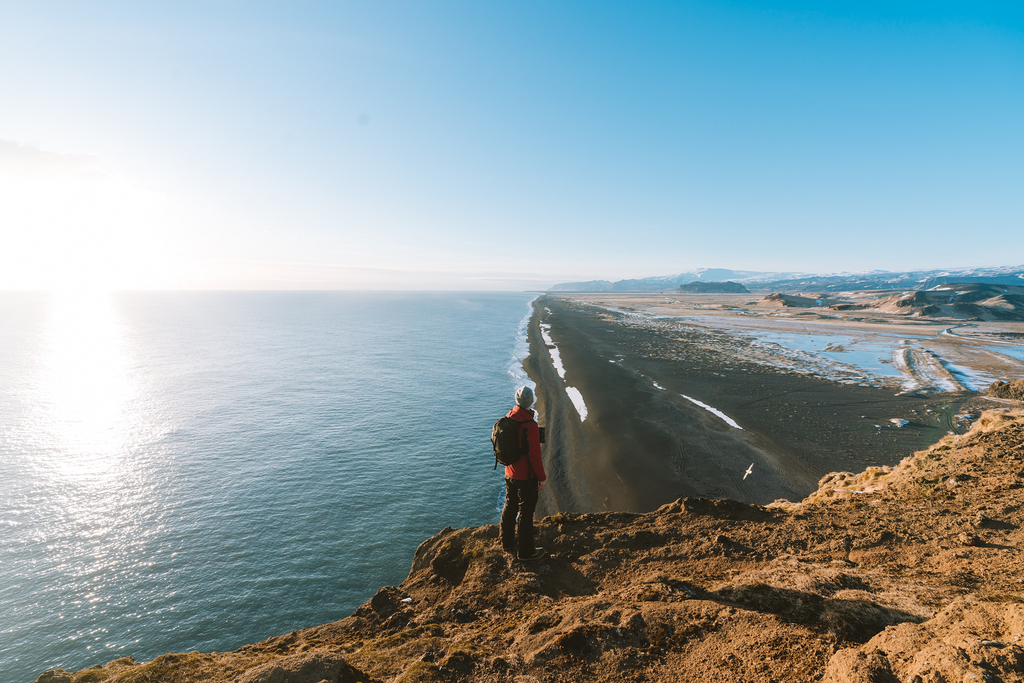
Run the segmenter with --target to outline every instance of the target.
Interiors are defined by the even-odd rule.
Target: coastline
[[[614,493],[616,503],[645,505],[667,490],[710,479],[732,463],[708,458],[682,473],[683,481],[658,479],[677,463],[648,447],[663,436],[688,438],[673,445],[680,452],[694,449],[701,438],[759,445],[771,436],[755,408],[731,401],[737,382],[751,391],[791,387],[792,376],[729,378],[713,347],[699,363],[680,363],[664,353],[659,335],[631,328],[608,335],[614,321],[538,299],[524,328],[531,344],[524,369],[538,380],[538,414],[551,433],[544,455],[551,482],[541,496],[542,509],[566,509],[538,521],[538,540],[550,553],[541,564],[518,563],[501,551],[496,524],[443,531],[421,543],[408,576],[399,586],[386,586],[348,618],[283,635],[230,652],[170,654],[139,664],[127,657],[75,673],[48,671],[39,683],[78,683],[109,678],[110,683],[146,680],[262,682],[288,680],[476,680],[507,683],[533,673],[550,680],[578,680],[582,666],[588,680],[611,681],[637,669],[640,654],[650,681],[696,680],[712,671],[737,681],[737,651],[754,663],[742,676],[755,683],[810,679],[804,672],[841,671],[847,660],[876,650],[874,638],[892,641],[887,626],[907,628],[934,617],[928,628],[953,628],[943,611],[953,598],[1010,605],[1019,625],[1020,558],[1021,414],[984,415],[964,437],[946,437],[892,469],[856,466],[858,474],[825,479],[804,502],[758,507],[702,495],[675,499],[648,513],[574,514],[569,505],[585,511]],[[976,399],[962,396],[898,397],[904,407],[946,401],[949,411]],[[883,432],[908,442],[942,426],[918,424]],[[563,374],[543,351],[542,321],[559,350]],[[823,399],[885,396],[884,390],[843,396],[843,387],[818,387]],[[986,622],[984,638],[1007,641],[1001,626]],[[587,399],[585,420],[568,393],[571,386]],[[878,435],[859,421],[848,439]],[[776,418],[785,411],[788,393],[774,398]],[[795,644],[796,659],[780,656],[782,642]],[[899,651],[888,651],[894,671],[902,665]],[[764,484],[760,465],[748,481]],[[744,486],[743,472],[725,472]],[[628,429],[632,436],[615,441],[616,432]],[[909,656],[922,650],[914,641]]]
[[[935,442],[947,433],[956,412],[972,397],[964,393],[936,395],[896,395],[888,388],[836,382],[752,365],[742,367],[716,350],[715,345],[674,337],[671,333],[632,325],[606,310],[601,314],[561,297],[545,295],[535,299],[528,334],[531,352],[524,367],[537,386],[538,416],[549,435],[543,451],[550,480],[537,507],[540,514],[613,510],[646,512],[684,496],[727,498],[762,505],[778,499],[799,500],[815,489],[823,475],[838,471],[860,471],[872,465],[893,465],[908,453]],[[588,413],[582,420],[569,388],[579,391]],[[907,428],[890,427],[892,418],[909,418]],[[557,366],[553,360],[545,336],[557,347]]]
[[[683,498],[646,513],[555,514],[537,522],[538,540],[550,553],[538,563],[519,563],[501,549],[497,525],[442,530],[418,546],[407,578],[398,586],[385,586],[347,618],[281,635],[228,652],[181,652],[138,663],[128,656],[81,671],[46,670],[35,683],[134,683],[155,680],[171,683],[396,682],[445,683],[468,680],[497,683],[533,680],[608,683],[631,680],[659,683],[710,680],[774,683],[781,681],[999,680],[1022,683],[1024,600],[1020,568],[1024,521],[1024,412],[1018,407],[984,412],[965,435],[948,437],[890,467],[830,478],[802,502],[755,507],[727,499]]]

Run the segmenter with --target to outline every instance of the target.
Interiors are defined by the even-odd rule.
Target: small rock
[[[893,418],[889,420],[893,424],[898,428],[901,428],[909,424],[908,420],[897,418]]]
[[[961,532],[958,536],[958,540],[962,546],[978,546],[982,543],[979,537],[973,534],[969,534],[965,532]]]

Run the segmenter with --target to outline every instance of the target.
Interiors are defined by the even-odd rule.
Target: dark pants
[[[505,477],[506,497],[501,517],[501,539],[504,549],[510,552],[518,552],[519,557],[532,557],[535,551],[533,517],[539,494],[538,479],[518,480]],[[518,535],[516,531],[516,521],[518,515]]]

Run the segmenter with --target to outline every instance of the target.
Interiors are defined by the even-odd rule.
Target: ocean
[[[526,380],[521,368],[531,293],[176,293],[0,294],[0,683],[28,683],[49,667],[79,669],[129,655],[142,662],[167,652],[229,650],[279,634],[344,618],[382,586],[400,583],[406,575],[418,543],[445,528],[496,523],[503,493],[501,470],[494,471],[489,438],[492,423],[511,407],[514,388]]]

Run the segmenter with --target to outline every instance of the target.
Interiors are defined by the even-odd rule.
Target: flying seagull
[[[752,472],[753,466],[753,462],[747,469],[743,477],[744,481]]]

